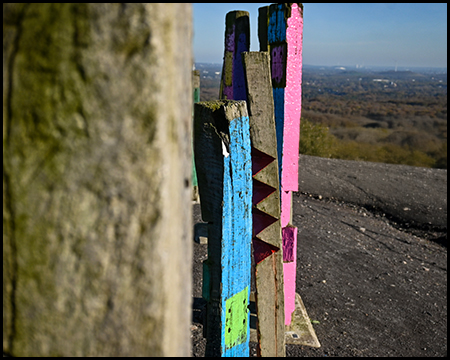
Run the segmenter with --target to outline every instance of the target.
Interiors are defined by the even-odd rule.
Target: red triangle
[[[260,151],[255,148],[251,147],[252,165],[252,177],[276,159],[273,157]]]
[[[266,198],[274,192],[276,191],[276,189],[272,187],[257,180],[253,179],[253,194],[252,201],[253,205],[257,204]]]
[[[253,253],[256,265],[257,264],[258,264],[263,260],[272,254],[278,251],[280,249],[256,238],[252,238],[253,244]]]
[[[277,219],[255,208],[253,208],[253,236],[257,235],[263,230],[272,224],[277,221]]]

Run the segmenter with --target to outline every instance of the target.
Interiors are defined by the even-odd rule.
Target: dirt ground
[[[301,296],[320,342],[320,348],[292,345],[285,347],[288,356],[447,356],[447,171],[404,166],[326,159],[301,155],[299,177],[300,191],[293,195],[293,224],[298,227],[297,272],[296,290]],[[207,257],[207,245],[194,243],[192,350],[192,356],[204,356],[206,342],[202,335],[202,314],[205,304],[201,297],[202,261]],[[200,205],[194,203],[194,224],[200,222]],[[256,356],[255,344],[251,343],[250,356]]]

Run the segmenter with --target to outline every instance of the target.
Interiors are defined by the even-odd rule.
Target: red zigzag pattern
[[[271,234],[273,231],[277,231],[277,227],[272,225],[280,219],[274,216],[279,214],[279,207],[273,202],[279,202],[278,192],[276,188],[262,181],[263,178],[266,182],[269,178],[266,173],[275,170],[268,166],[275,163],[275,158],[257,149],[252,147],[252,165],[253,187],[253,196],[252,200],[253,206],[253,240],[254,256],[256,265],[275,252],[279,251],[279,248],[270,244]]]

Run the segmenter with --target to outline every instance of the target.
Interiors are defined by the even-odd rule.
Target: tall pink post
[[[292,191],[298,191],[298,169],[301,105],[302,57],[303,16],[303,5],[296,3],[275,4],[259,9],[259,28],[258,32],[261,51],[269,51],[271,58],[271,67],[277,141],[281,195],[281,220],[283,243],[284,294],[285,298],[285,324],[290,326],[292,314],[295,309],[296,265],[297,251],[297,228],[292,225]]]

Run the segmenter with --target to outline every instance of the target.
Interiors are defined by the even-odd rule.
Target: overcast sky
[[[339,3],[304,3],[303,63],[308,65],[343,66],[379,66],[418,67],[447,67],[447,3],[361,3],[357,4]],[[257,24],[258,8],[271,3],[193,3],[194,36],[194,62],[202,62],[223,63],[225,18],[227,12],[235,10],[245,10],[250,12],[251,51],[260,51],[257,35]]]

